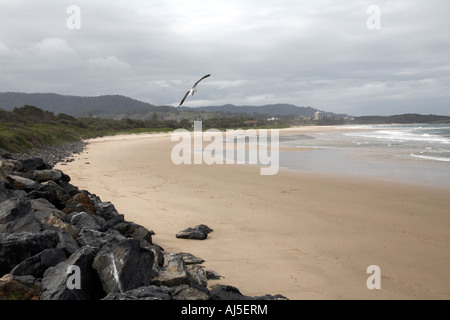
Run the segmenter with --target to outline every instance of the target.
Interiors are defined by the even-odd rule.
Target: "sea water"
[[[336,130],[324,130],[320,133],[320,126],[317,132],[280,136],[280,147],[292,147],[308,151],[291,152],[293,151],[280,152],[280,167],[292,170],[315,172],[335,173],[347,175],[372,177],[398,181],[413,182],[428,185],[450,187],[450,124],[418,124],[416,125],[371,125],[349,126],[336,126]]]

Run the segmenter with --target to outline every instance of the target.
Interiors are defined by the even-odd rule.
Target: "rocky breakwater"
[[[154,233],[141,225],[125,220],[124,215],[119,213],[111,202],[104,202],[96,195],[70,184],[70,177],[46,163],[41,158],[19,159],[3,154],[0,158],[0,299],[83,300],[225,300],[248,299],[287,299],[280,295],[269,295],[254,297],[243,296],[236,287],[216,284],[208,289],[208,273],[201,264],[203,260],[186,253],[180,254],[166,252],[163,248],[152,241]]]

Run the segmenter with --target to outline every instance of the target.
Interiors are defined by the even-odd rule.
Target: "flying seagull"
[[[204,76],[194,84],[194,85],[185,95],[179,105],[179,107],[181,106],[187,97],[189,95],[193,96],[196,91],[196,87],[200,81],[201,81],[206,78],[210,76],[210,74],[208,74]]]

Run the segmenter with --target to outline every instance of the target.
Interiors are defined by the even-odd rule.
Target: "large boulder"
[[[59,209],[63,209],[65,207],[65,203],[72,199],[70,195],[69,195],[68,191],[53,181],[51,180],[38,185],[40,186],[37,189],[32,191],[29,193],[30,197],[37,199],[39,198],[43,198],[49,201]]]
[[[97,253],[98,249],[86,246],[81,248],[73,254],[66,260],[53,267],[48,268],[45,272],[42,281],[42,289],[41,300],[97,300],[102,298],[106,295],[102,288],[100,280],[96,271],[92,268],[92,264]],[[79,267],[79,272],[77,275],[77,270],[73,266]],[[79,289],[77,286],[77,281],[79,281]]]
[[[95,258],[93,264],[93,268],[98,272],[105,292],[110,293],[121,293],[144,286],[149,286],[156,273],[152,268],[154,264],[155,257],[152,251],[142,248],[139,244],[139,240],[133,239],[127,239],[118,243],[114,243],[103,246]]]
[[[111,228],[118,231],[119,232],[123,235],[128,238],[140,239],[145,240],[151,244],[152,242],[152,235],[154,235],[154,232],[149,230],[142,226],[138,224],[131,222],[126,221],[122,221],[118,223],[111,226],[110,225],[111,220],[116,220],[113,218],[106,222],[105,224]]]
[[[194,227],[190,227],[181,231],[177,234],[176,235],[177,238],[184,239],[189,239],[202,240],[206,239],[209,233],[213,231],[212,229],[211,229],[207,226],[203,224]]]
[[[30,191],[38,189],[41,185],[35,181],[34,180],[19,176],[10,174],[7,177],[9,181],[14,187],[15,188],[21,190]]]
[[[106,202],[102,202],[100,198],[98,196],[91,194],[89,197],[94,210],[95,214],[100,216],[104,218],[105,220],[109,220],[119,215],[115,207],[112,203],[108,201]]]
[[[191,279],[186,268],[186,265],[181,255],[177,254],[168,253],[164,253],[164,264],[156,277],[152,280],[152,284],[160,286],[164,286],[171,287],[178,286],[184,284],[191,285]]]
[[[32,211],[32,205],[29,199],[23,198],[18,198],[16,199],[8,199],[3,202],[0,207],[0,233],[30,232],[37,232],[42,230],[42,226],[39,220],[35,216]]]
[[[33,180],[40,182],[51,181],[49,180],[56,182],[60,181],[62,178],[62,171],[53,169],[46,169],[42,170],[35,170],[33,174]]]
[[[45,169],[49,169],[49,167],[44,161],[42,158],[31,158],[27,159],[19,160],[21,162],[23,171],[26,172],[37,170]]]
[[[66,256],[69,256],[76,252],[80,247],[76,240],[75,240],[73,236],[66,231],[62,229],[58,231],[59,241],[59,242],[56,248],[60,248],[61,249],[65,252]]]
[[[83,229],[78,233],[77,241],[80,246],[89,246],[94,247],[100,250],[104,245],[118,243],[126,239],[125,237],[118,232],[114,230],[108,230],[104,232],[96,230],[90,229]]]
[[[57,248],[53,248],[51,249],[46,249],[39,253],[33,256],[26,259],[13,268],[10,272],[10,274],[18,276],[25,275],[32,275],[37,278],[42,278],[45,271],[49,268],[54,266],[63,261],[67,259],[66,255],[63,249]]]
[[[38,232],[22,232],[10,234],[0,234],[0,276],[6,274],[18,264],[24,260],[46,249],[55,248],[59,242],[59,238],[57,232],[49,230]]]
[[[18,199],[10,199],[6,200],[1,204],[0,209],[0,224],[4,224],[12,221],[17,220],[28,214],[31,210],[31,205],[29,200],[20,198]]]
[[[74,212],[67,215],[66,214],[65,220],[70,224],[74,226],[79,230],[84,229],[88,229],[100,231],[103,228],[98,224],[96,219],[92,216],[92,214],[85,212]]]

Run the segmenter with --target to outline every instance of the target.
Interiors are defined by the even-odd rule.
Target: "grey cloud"
[[[0,91],[51,92],[82,95],[121,94],[159,105],[166,104],[177,105],[186,91],[198,77],[208,73],[213,75],[199,87],[199,93],[190,99],[187,106],[241,104],[291,103],[335,112],[359,115],[376,113],[387,114],[410,112],[450,114],[448,106],[450,81],[448,74],[450,68],[449,3],[444,0],[423,1],[417,0],[375,1],[252,1],[161,1],[70,1],[8,1],[0,3],[0,31],[0,48],[1,72]],[[379,5],[381,12],[381,30],[367,30],[367,7],[373,4]],[[66,26],[68,5],[78,5],[81,10],[81,30],[69,30]]]

